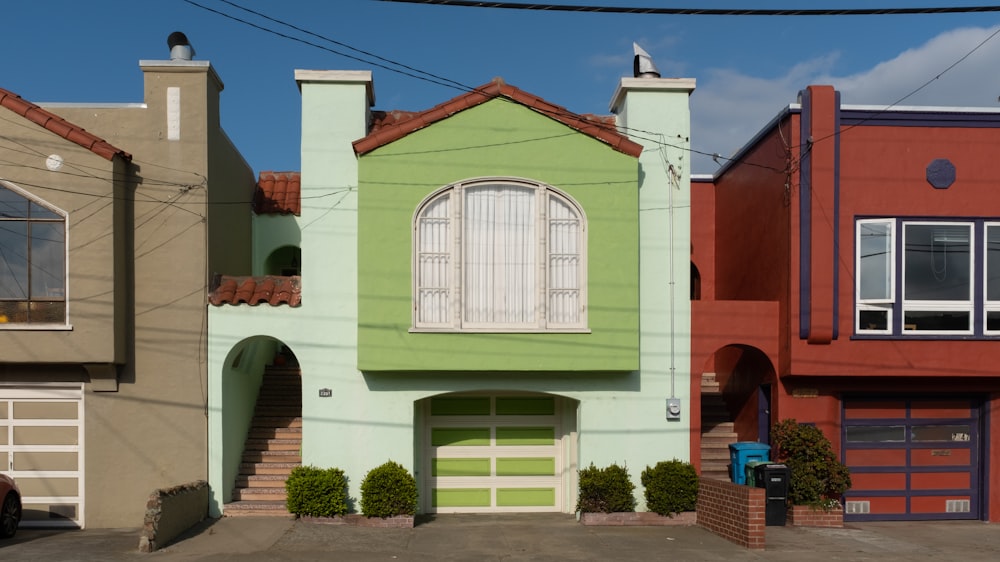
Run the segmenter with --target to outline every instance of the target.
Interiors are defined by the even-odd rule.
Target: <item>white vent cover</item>
[[[845,506],[847,514],[866,514],[870,513],[870,501],[847,501]]]
[[[971,509],[970,500],[966,499],[964,500],[946,500],[946,513],[968,513]]]

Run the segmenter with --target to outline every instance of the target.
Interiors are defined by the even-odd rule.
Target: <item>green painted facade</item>
[[[634,371],[639,367],[638,194],[635,159],[531,109],[505,99],[494,99],[424,128],[359,158],[358,283],[358,366],[361,371]],[[456,181],[482,177],[524,178],[544,183],[572,197],[583,208],[587,221],[588,333],[412,333],[412,307],[413,217],[418,206],[428,195]]]

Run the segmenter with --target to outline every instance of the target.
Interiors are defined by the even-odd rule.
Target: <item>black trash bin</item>
[[[784,526],[786,522],[787,503],[790,474],[789,468],[785,464],[767,463],[761,463],[754,467],[754,478],[756,487],[765,489],[765,526]]]

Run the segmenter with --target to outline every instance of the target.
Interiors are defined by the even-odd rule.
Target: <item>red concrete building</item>
[[[693,178],[692,185],[692,372],[705,374],[692,380],[694,420],[703,420],[692,436],[692,457],[705,475],[720,469],[727,441],[768,441],[769,424],[788,417],[820,427],[851,470],[853,486],[845,498],[845,520],[972,519],[1000,521],[1000,368],[1000,123],[1000,109],[842,106],[839,93],[829,86],[809,86],[712,177]]]

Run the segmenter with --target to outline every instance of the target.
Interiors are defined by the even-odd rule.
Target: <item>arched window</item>
[[[64,213],[8,183],[0,182],[0,324],[64,324],[66,320],[66,218]]]
[[[586,222],[582,209],[567,196],[544,184],[515,179],[481,179],[452,184],[429,197],[416,211],[414,222],[414,328],[422,329],[497,331],[576,330],[586,329]]]

